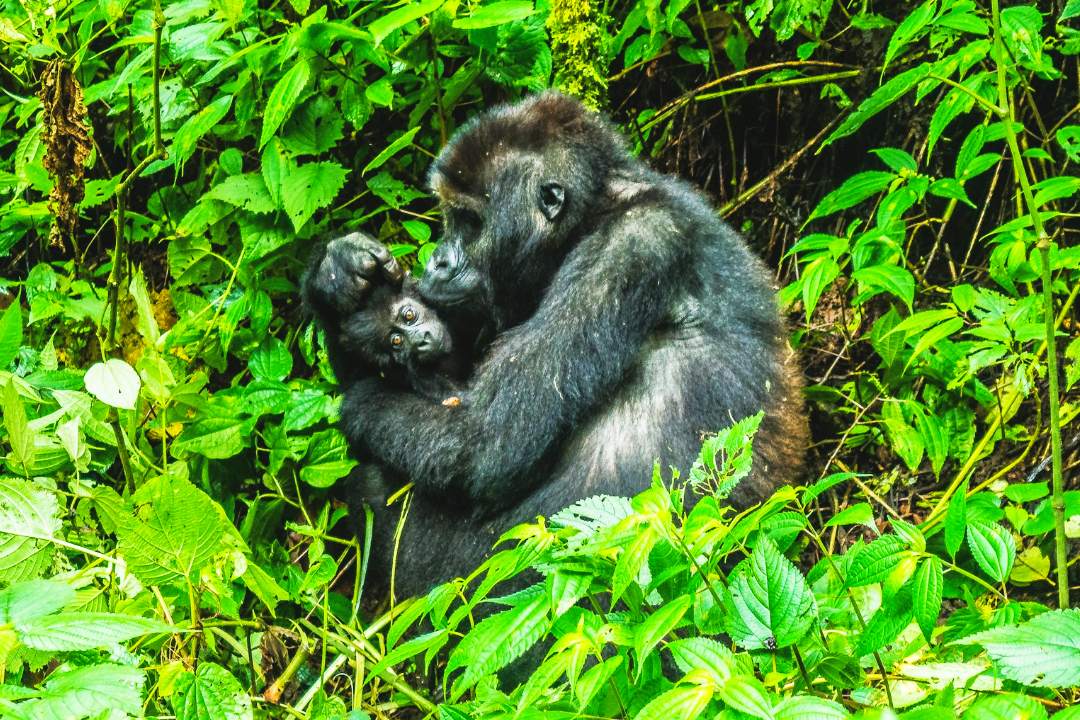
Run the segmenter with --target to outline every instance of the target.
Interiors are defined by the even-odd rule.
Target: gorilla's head
[[[412,373],[433,365],[452,352],[451,333],[433,310],[423,303],[412,280],[407,277],[400,290],[384,285],[376,287],[365,307],[348,318],[343,325],[342,339],[353,355],[367,365],[385,372],[397,367]]]
[[[431,257],[420,284],[421,295],[444,309],[489,307],[502,317],[491,318],[499,324],[521,317],[528,307],[514,308],[514,303],[534,304],[564,257],[591,218],[602,209],[603,189],[612,171],[631,159],[618,134],[602,119],[575,100],[555,92],[547,92],[515,105],[494,109],[461,128],[436,159],[430,172],[430,185],[440,202],[445,227],[439,248]]]

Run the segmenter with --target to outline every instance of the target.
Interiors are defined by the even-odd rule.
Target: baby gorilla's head
[[[400,290],[384,286],[376,288],[365,308],[347,319],[343,325],[343,340],[348,350],[379,370],[386,371],[399,367],[411,372],[435,364],[450,354],[452,347],[450,332],[434,311],[421,301],[413,283],[407,280]]]

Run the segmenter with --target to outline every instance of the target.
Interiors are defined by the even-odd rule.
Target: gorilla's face
[[[508,152],[480,171],[487,181],[471,192],[454,187],[437,170],[433,175],[433,184],[440,196],[445,229],[439,247],[430,258],[420,284],[420,292],[425,299],[443,308],[492,306],[494,299],[534,294],[546,284],[564,251],[565,241],[573,224],[568,211],[572,202],[565,182],[543,158],[535,154]]]
[[[453,349],[450,332],[434,311],[422,302],[414,291],[407,290],[400,292],[385,289],[377,293],[365,309],[355,314],[347,320],[344,327],[343,339],[351,346],[351,350],[361,356],[370,364],[385,370],[396,366],[411,370],[430,365],[449,355]]]

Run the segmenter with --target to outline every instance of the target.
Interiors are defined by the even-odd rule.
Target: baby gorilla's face
[[[385,342],[393,362],[405,367],[429,364],[449,354],[452,348],[451,337],[446,327],[433,311],[414,297],[405,294],[390,303],[388,323],[389,330]]]

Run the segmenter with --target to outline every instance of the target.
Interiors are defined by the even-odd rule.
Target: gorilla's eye
[[[401,315],[404,321],[408,323],[411,323],[415,321],[417,316],[416,312],[410,307],[406,307],[401,310]]]
[[[462,209],[456,213],[457,217],[456,218],[461,225],[474,229],[479,228],[483,223],[481,216],[473,210]]]
[[[540,189],[540,209],[549,220],[554,220],[560,213],[563,207],[565,196],[565,192],[563,187],[557,183],[550,182],[542,185]]]
[[[403,345],[404,339],[402,335],[398,333],[393,333],[390,337],[390,343],[393,348],[398,349]]]

